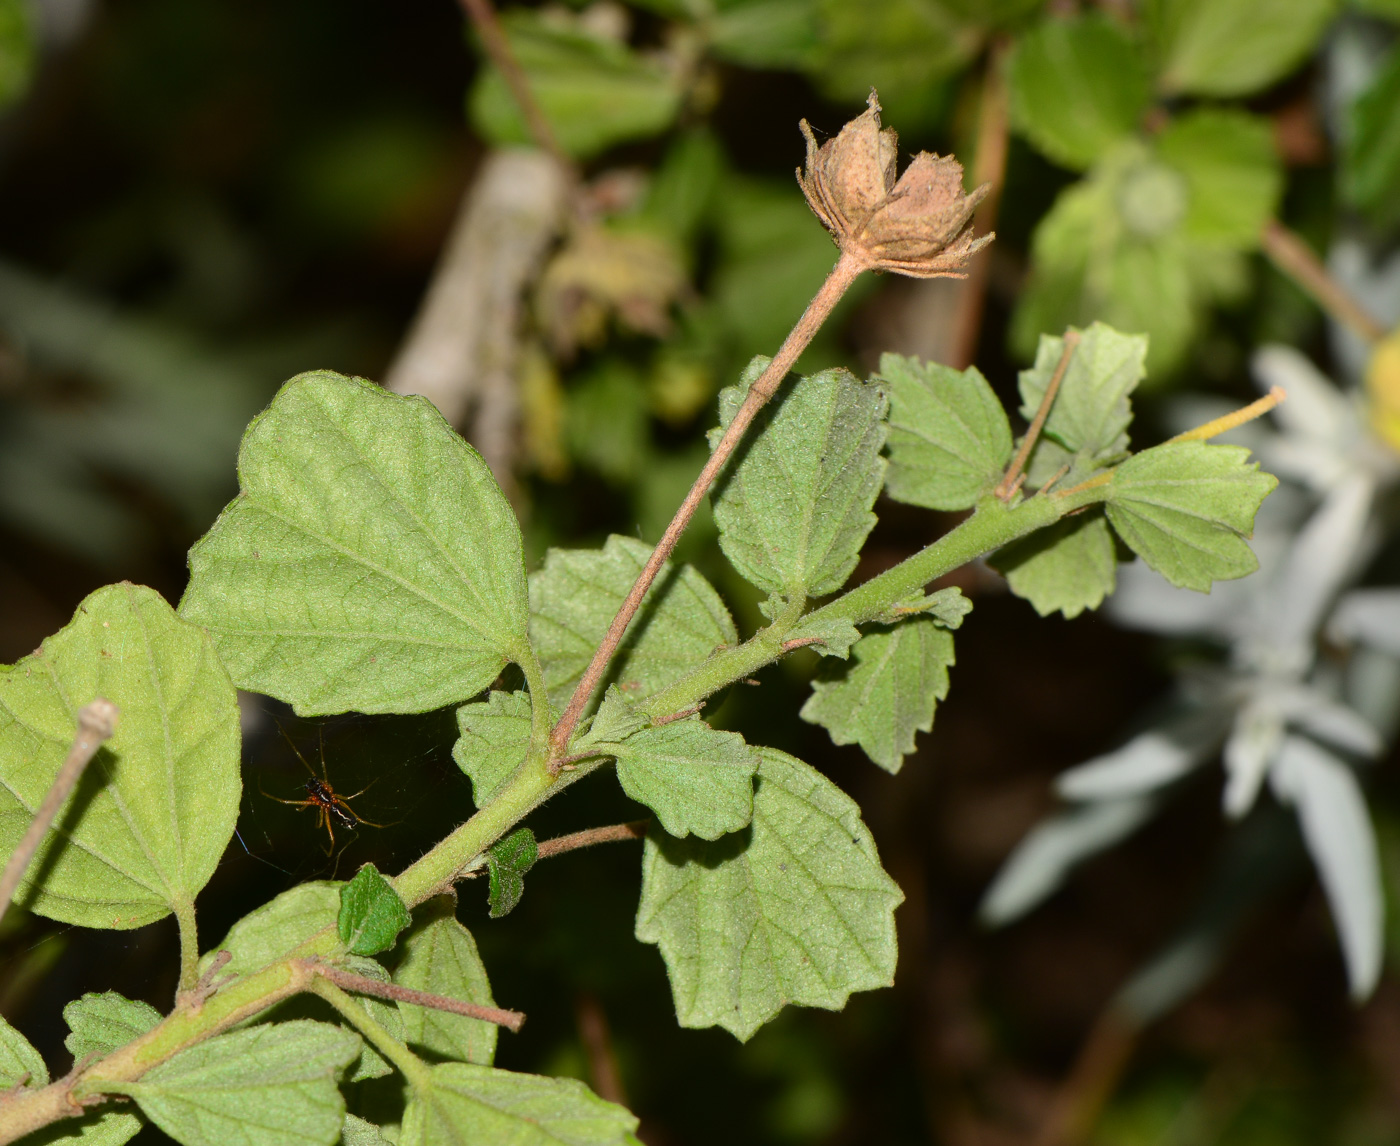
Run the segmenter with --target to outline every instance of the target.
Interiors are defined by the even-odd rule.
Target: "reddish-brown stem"
[[[704,706],[702,702],[654,719],[650,722],[655,726],[663,725],[698,714]]]
[[[844,251],[829,275],[764,372],[755,381],[711,455],[616,614],[551,735],[550,750],[552,759],[559,761],[643,599],[719,473],[729,459],[759,410],[766,404],[836,305],[867,265],[859,256]]]
[[[627,1100],[611,1041],[609,1028],[605,1014],[596,998],[589,993],[578,997],[576,1005],[579,1035],[588,1059],[593,1090],[601,1099],[625,1106]]]
[[[1312,297],[1325,312],[1370,344],[1380,341],[1386,334],[1384,327],[1334,278],[1303,239],[1276,220],[1271,220],[1265,227],[1261,237],[1263,249],[1275,266]]]
[[[520,1012],[476,1004],[428,992],[420,991],[346,971],[328,964],[316,962],[311,967],[312,972],[346,991],[456,1014],[506,1027],[514,1033],[519,1031],[527,1016]]]
[[[533,94],[525,74],[514,54],[490,0],[459,0],[474,25],[491,60],[504,79],[521,112],[531,136],[539,147],[550,154],[570,177],[571,182],[578,183],[577,173],[574,163],[564,150]]]
[[[1068,330],[1064,336],[1062,354],[1031,424],[1011,464],[994,490],[995,495],[1005,501],[1009,501],[1024,480],[1023,472],[1046,421],[1060,386],[1081,336],[1078,331]]]
[[[1056,1096],[1048,1116],[1034,1139],[1033,1146],[1073,1146],[1085,1140],[1092,1129],[1104,1104],[1112,1094],[1129,1060],[1138,1040],[1140,1028],[1116,1008],[1110,1007],[1099,1018],[1090,1032],[1069,1075]]]
[[[78,712],[78,726],[76,736],[45,797],[0,875],[0,919],[4,915],[24,875],[58,812],[93,757],[104,742],[114,734],[119,711],[114,702],[98,697]]]
[[[537,845],[537,860],[574,850],[608,842],[616,842],[644,838],[647,832],[650,820],[642,820],[590,829],[541,841]]]

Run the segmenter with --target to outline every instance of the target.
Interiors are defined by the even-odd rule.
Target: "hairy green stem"
[[[320,975],[314,977],[309,990],[329,1003],[387,1060],[392,1063],[415,1089],[423,1090],[432,1084],[430,1068],[370,1015],[366,1008],[358,1003],[352,996]]]
[[[547,743],[551,728],[551,715],[542,666],[532,646],[527,642],[513,654],[513,660],[523,670],[530,696],[532,724],[531,743],[532,750],[543,750]]]
[[[200,959],[196,913],[192,902],[181,902],[175,904],[173,909],[177,922],[179,936],[181,966],[179,980],[179,991],[189,991],[194,987],[199,978],[198,965]]]

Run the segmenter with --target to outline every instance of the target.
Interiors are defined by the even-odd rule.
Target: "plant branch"
[[[308,989],[326,1001],[374,1047],[381,1055],[395,1066],[409,1083],[419,1090],[430,1086],[430,1068],[370,1015],[364,1007],[356,1003],[353,998],[321,974],[322,969],[317,966]]]
[[[320,961],[313,961],[311,968],[314,973],[346,991],[456,1014],[505,1027],[514,1033],[518,1033],[527,1017],[521,1012],[463,1001],[446,996],[412,989],[353,973]]]
[[[719,473],[729,459],[759,410],[765,405],[850,286],[865,268],[865,263],[849,252],[843,252],[830,274],[773,359],[752,386],[628,594],[578,684],[551,737],[551,756],[556,760],[565,755],[568,744],[641,602]]]
[[[1021,476],[1042,431],[1069,364],[1080,341],[1080,332],[1068,329],[1064,335],[1062,354],[1044,394],[1038,409],[1010,465],[993,492],[1002,501],[1009,501],[1019,487]]]
[[[490,0],[459,0],[475,28],[489,57],[506,82],[520,110],[531,136],[539,147],[550,154],[568,176],[572,186],[579,183],[577,168],[563,148],[534,96],[524,72],[515,56]]]
[[[58,812],[100,746],[114,734],[120,710],[113,702],[99,697],[79,710],[76,736],[45,797],[0,875],[0,919],[2,919],[20,883]]]
[[[537,860],[604,843],[645,838],[650,823],[649,819],[635,821],[590,829],[541,841],[537,845]]]
[[[1168,440],[1167,444],[1179,442],[1208,440],[1255,419],[1276,407],[1286,399],[1287,393],[1282,387],[1274,386],[1267,395],[1244,407],[1181,433]]]
[[[1387,331],[1330,273],[1304,240],[1277,220],[1270,220],[1261,235],[1263,249],[1275,267],[1291,279],[1302,289],[1330,316],[1371,345],[1383,339]]]
[[[179,937],[181,965],[178,992],[192,991],[197,985],[199,978],[198,965],[200,958],[196,915],[193,903],[187,901],[174,904],[174,913],[177,923]]]

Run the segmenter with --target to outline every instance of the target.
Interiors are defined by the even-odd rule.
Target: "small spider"
[[[291,800],[273,796],[263,791],[263,796],[289,806],[317,808],[317,826],[325,825],[330,841],[324,854],[331,855],[335,847],[333,823],[338,823],[344,828],[353,830],[359,825],[381,828],[387,825],[365,820],[352,809],[348,802],[365,793],[376,781],[348,797],[337,794],[329,781],[326,767],[323,738],[320,745],[322,776],[317,776],[285,731],[281,730],[288,743],[311,777],[304,784],[308,798],[303,800]]]

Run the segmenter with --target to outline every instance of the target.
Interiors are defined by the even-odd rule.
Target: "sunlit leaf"
[[[460,735],[453,748],[453,758],[472,781],[474,801],[478,807],[484,806],[494,792],[523,762],[528,751],[532,727],[529,693],[522,691],[511,693],[498,690],[489,693],[484,701],[472,702],[457,709],[457,718]]]
[[[639,1146],[633,1134],[638,1120],[624,1108],[601,1100],[577,1080],[546,1078],[463,1063],[447,1063],[433,1067],[430,1086],[413,1088],[406,1112],[398,1146],[472,1146],[489,1143],[508,1143],[512,1146]]]
[[[9,855],[44,797],[74,739],[78,709],[99,695],[113,701],[121,711],[115,734],[97,754],[37,854],[19,897],[33,911],[62,921],[92,927],[127,929],[150,923],[176,909],[189,910],[232,837],[240,798],[240,731],[235,691],[206,633],[180,619],[154,590],[125,583],[102,588],[81,602],[73,621],[32,655],[0,672],[0,853]]]
[[[185,618],[207,627],[238,686],[286,700],[302,716],[346,712],[421,712],[465,699],[485,688],[526,645],[527,605],[520,528],[487,465],[425,398],[398,396],[362,379],[321,371],[301,375],[284,385],[269,408],[250,424],[239,455],[240,494],[190,552],[191,582],[180,607]]]
[[[549,550],[542,568],[530,577],[531,608],[530,635],[543,666],[551,704],[561,710],[651,552],[651,546],[613,534],[601,550]],[[630,699],[639,700],[665,687],[709,656],[720,645],[738,642],[737,632],[723,602],[702,575],[689,566],[677,568],[668,564],[661,571],[632,623],[607,677]]]
[[[1096,609],[1114,589],[1117,563],[1116,545],[1104,516],[1098,513],[1070,517],[996,551],[988,560],[992,566],[1002,572],[1014,593],[1030,602],[1042,617],[1058,611],[1071,619],[1086,609]]]
[[[1258,567],[1257,559],[1243,539],[1251,534],[1255,514],[1266,495],[1276,487],[1278,480],[1247,461],[1247,448],[1190,441],[1164,444],[1131,457],[1115,470],[1106,513],[1116,532],[1150,566],[1176,586],[1208,592],[1213,581],[1243,577]]]
[[[488,978],[471,933],[450,915],[442,915],[411,933],[405,942],[405,956],[394,972],[394,981],[402,986],[486,1006],[495,1006]],[[493,1023],[405,1003],[400,1005],[406,1041],[445,1058],[488,1066],[493,1062],[499,1028]]]
[[[878,455],[885,439],[888,398],[883,386],[863,382],[841,369],[787,382],[754,421],[747,443],[718,481],[712,498],[723,551],[742,575],[760,589],[789,596],[827,594],[841,587],[855,567],[861,546],[876,520],[871,508],[884,480],[885,460]],[[738,386],[724,389],[720,397],[720,425],[726,427],[766,363],[760,359],[749,364]]]
[[[879,377],[887,383],[890,392],[887,491],[894,500],[941,510],[968,509],[997,482],[1012,453],[1011,431],[1004,409],[983,376],[974,366],[960,372],[943,365],[886,353],[881,357]]]
[[[63,1007],[63,1018],[71,1030],[63,1043],[76,1062],[89,1055],[105,1055],[151,1030],[161,1019],[160,1013],[148,1003],[128,999],[113,990],[103,993],[87,993]]]
[[[853,648],[849,662],[821,675],[813,684],[813,692],[800,711],[802,719],[826,727],[835,744],[858,744],[872,761],[888,771],[898,772],[905,756],[914,751],[916,731],[931,731],[937,702],[947,695],[949,684],[948,668],[954,663],[953,636],[932,617],[917,616],[892,626],[871,630]]]
[[[226,1146],[233,1142],[257,1146],[332,1146],[340,1134],[345,1105],[337,1086],[338,1074],[360,1053],[360,1037],[332,1024],[301,1021],[261,1024],[198,1043],[146,1072],[138,1082],[104,1083],[104,1090],[129,1095],[158,1127],[184,1146]]]
[[[765,747],[761,752],[750,828],[712,843],[671,837],[654,828],[646,843],[636,933],[641,941],[658,944],[669,973],[678,1020],[685,1027],[722,1026],[745,1040],[789,1003],[839,1010],[852,992],[886,986],[893,980],[896,950],[893,912],[904,896],[881,867],[873,841],[854,802],[814,769],[792,757]]]

